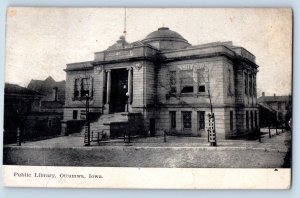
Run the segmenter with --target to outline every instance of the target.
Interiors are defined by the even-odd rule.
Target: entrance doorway
[[[128,90],[128,73],[127,69],[114,69],[112,70],[111,71],[111,90],[110,105],[109,110],[110,108],[110,113],[123,112],[127,111],[126,110],[125,108],[127,103],[127,98],[126,94]]]

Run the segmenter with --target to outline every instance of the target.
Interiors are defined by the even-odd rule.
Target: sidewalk
[[[71,136],[54,138],[52,139],[26,143],[21,146],[8,145],[4,146],[4,157],[3,161],[5,165],[69,166],[126,167],[150,167],[203,168],[272,168],[289,167],[290,157],[287,155],[291,136],[291,132],[286,132],[270,138],[266,137],[262,138],[262,144],[258,141],[234,140],[226,140],[218,142],[218,147],[210,147],[206,138],[188,137],[181,137],[167,136],[167,143],[163,143],[163,137],[144,138],[136,139],[131,143],[124,143],[122,139],[114,140],[87,147],[83,146],[83,137],[77,137]]]
[[[263,137],[261,143],[257,140],[221,140],[217,142],[217,147],[211,147],[206,138],[194,137],[187,137],[167,136],[167,142],[164,142],[164,138],[160,136],[143,138],[132,139],[130,143],[126,143],[121,139],[114,139],[106,141],[100,142],[100,144],[92,141],[91,146],[87,147],[84,146],[84,138],[75,136],[66,136],[58,137],[50,139],[31,142],[22,143],[22,147],[30,147],[53,148],[94,148],[107,146],[108,147],[121,147],[129,145],[133,147],[193,147],[216,149],[220,150],[239,149],[249,150],[250,149],[260,149],[269,151],[274,150],[281,152],[286,152],[288,148],[286,144],[291,138],[291,132],[280,133],[276,136],[274,131],[272,138],[269,138],[268,133]],[[11,144],[6,146],[18,147],[15,144]]]

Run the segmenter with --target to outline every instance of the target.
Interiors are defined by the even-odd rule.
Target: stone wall
[[[164,130],[172,134],[181,135],[185,135],[198,136],[207,138],[207,131],[209,124],[208,114],[210,113],[210,108],[168,108],[164,109],[161,109],[160,113],[159,114],[158,123],[156,129],[158,133],[158,135],[164,135],[162,134]],[[227,136],[224,134],[228,133],[228,129],[226,132],[226,122],[227,116],[225,116],[225,113],[223,108],[214,108],[215,120],[215,122],[217,137],[221,139],[225,139]],[[182,121],[182,112],[185,112],[183,111],[188,111],[192,112],[192,129],[189,131],[185,131],[183,130]],[[199,130],[199,123],[198,112],[200,111],[205,111],[205,127],[204,131],[203,129]],[[171,131],[170,128],[171,127],[170,122],[170,111],[176,111],[176,131]]]

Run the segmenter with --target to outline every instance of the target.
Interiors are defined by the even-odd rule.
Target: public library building
[[[122,35],[119,40],[106,50],[94,53],[94,60],[85,62],[67,64],[66,70],[66,97],[64,109],[64,119],[62,123],[63,133],[73,133],[82,131],[86,114],[87,96],[90,115],[90,131],[97,131],[104,130],[108,137],[114,138],[119,136],[128,124],[132,126],[136,124],[138,129],[135,134],[162,135],[164,130],[167,134],[207,137],[208,115],[212,111],[215,116],[215,128],[218,139],[227,139],[241,137],[255,132],[259,125],[256,84],[256,77],[258,70],[258,66],[255,62],[255,56],[242,47],[235,46],[230,42],[217,42],[199,45],[192,45],[178,33],[166,27],[162,27],[146,36],[144,40],[128,43]]]

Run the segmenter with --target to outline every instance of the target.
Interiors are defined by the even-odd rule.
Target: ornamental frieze
[[[121,50],[123,51],[118,51],[106,52],[105,56],[109,57],[120,56],[133,56],[133,51],[131,50]]]
[[[178,65],[177,68],[181,70],[194,70],[206,68],[208,65],[207,63],[189,63],[191,64]]]

